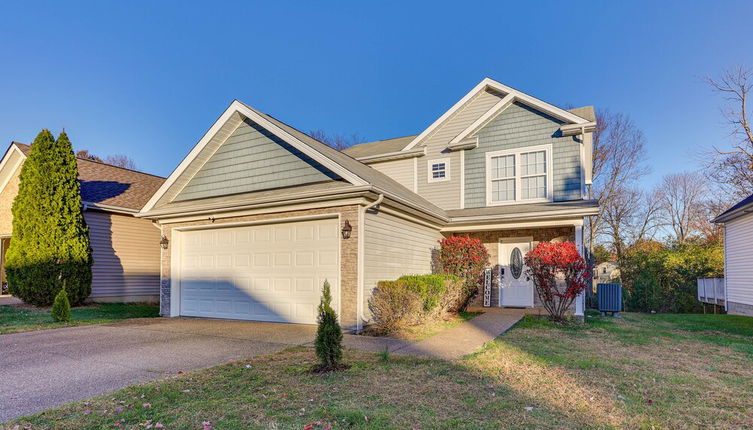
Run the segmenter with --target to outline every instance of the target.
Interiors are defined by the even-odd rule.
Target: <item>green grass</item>
[[[620,319],[590,316],[585,324],[561,326],[530,316],[476,353],[455,362],[382,354],[347,351],[345,357],[350,369],[339,373],[313,374],[308,370],[316,363],[312,349],[293,348],[274,355],[230,363],[131,387],[86,401],[27,417],[8,424],[33,429],[89,429],[140,428],[159,422],[167,429],[202,429],[202,422],[210,421],[215,429],[300,429],[309,424],[314,429],[398,429],[601,428],[753,428],[753,352],[736,347],[742,339],[753,342],[750,331],[753,321],[726,316],[697,315],[683,316],[626,314]]]
[[[147,318],[160,316],[158,305],[138,303],[104,303],[72,308],[71,312],[71,322],[55,322],[52,317],[50,308],[39,308],[23,305],[0,305],[0,335],[4,334],[81,325],[105,323],[131,318]]]

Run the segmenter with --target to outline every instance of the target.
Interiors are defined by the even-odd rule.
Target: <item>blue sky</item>
[[[174,1],[130,2],[3,2],[0,10],[0,142],[31,141],[41,128],[68,132],[75,145],[101,155],[119,153],[131,156],[142,170],[167,176],[230,102],[237,98],[306,131],[321,128],[330,133],[357,134],[371,140],[418,133],[486,76],[561,106],[593,105],[628,114],[646,134],[652,175],[643,182],[648,187],[664,174],[697,168],[700,149],[730,143],[719,109],[721,101],[701,80],[734,64],[753,65],[751,53],[753,2],[714,1],[702,2],[418,2],[180,2]]]

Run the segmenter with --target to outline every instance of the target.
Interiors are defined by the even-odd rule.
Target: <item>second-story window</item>
[[[449,180],[449,167],[450,167],[448,159],[439,159],[437,160],[432,160],[428,161],[428,182],[437,182]]]
[[[549,145],[521,148],[487,153],[487,205],[498,205],[522,202],[539,202],[551,200],[552,195],[551,158],[551,149]]]

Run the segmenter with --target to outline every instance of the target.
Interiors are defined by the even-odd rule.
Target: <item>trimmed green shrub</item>
[[[89,244],[88,229],[83,217],[76,159],[70,141],[63,131],[55,142],[51,131],[44,129],[34,140],[29,154],[21,169],[19,191],[12,205],[13,224],[13,237],[6,258],[6,269],[10,293],[27,303],[40,306],[49,306],[65,284],[70,303],[79,306],[91,293],[91,274],[92,256]]]
[[[52,316],[55,321],[60,322],[66,322],[70,321],[71,311],[71,306],[65,289],[63,288],[56,296],[52,308]]]
[[[343,336],[341,328],[339,324],[337,314],[331,306],[331,295],[330,284],[325,279],[322,296],[318,309],[318,326],[315,343],[315,350],[320,364],[317,370],[322,371],[336,370],[341,367],[342,353],[342,342]]]
[[[423,313],[424,301],[420,295],[408,289],[404,281],[380,281],[369,300],[368,304],[373,323],[371,329],[380,334],[388,334],[404,326],[414,325],[420,322]]]
[[[376,332],[387,334],[392,332],[401,327],[419,324],[425,321],[440,319],[448,313],[457,313],[464,301],[465,283],[463,279],[452,275],[436,275],[405,275],[394,281],[380,281],[369,300],[369,308],[371,312],[373,323],[372,327]]]

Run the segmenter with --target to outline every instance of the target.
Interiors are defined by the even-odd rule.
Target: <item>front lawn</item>
[[[36,429],[142,428],[159,423],[166,429],[203,429],[205,421],[216,429],[308,429],[341,428],[358,429],[611,428],[677,428],[698,427],[748,428],[753,427],[753,349],[753,319],[716,315],[675,316],[627,314],[619,320],[591,316],[585,326],[560,328],[531,316],[474,355],[455,362],[390,355],[386,361],[380,355],[351,351],[345,355],[351,369],[335,374],[313,374],[308,371],[314,362],[313,350],[300,348],[287,350],[278,354],[188,373],[142,385],[135,386],[82,403],[53,410],[11,423]]]
[[[52,317],[50,308],[40,308],[24,305],[0,305],[0,335],[4,334],[80,325],[104,323],[131,318],[159,317],[159,309],[158,305],[139,303],[104,303],[72,308],[71,312],[71,322],[55,322]]]

